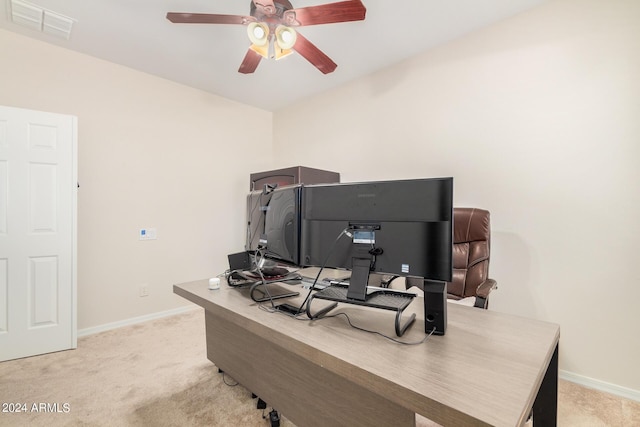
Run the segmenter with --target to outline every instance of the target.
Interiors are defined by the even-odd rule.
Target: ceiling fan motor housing
[[[281,19],[283,18],[284,12],[293,9],[292,5],[289,1],[285,0],[273,0],[273,6],[268,4],[262,6],[259,0],[255,2],[253,1],[250,2],[250,15],[260,20],[266,20],[266,18],[271,18],[275,17]],[[256,6],[256,3],[261,5],[261,7]]]

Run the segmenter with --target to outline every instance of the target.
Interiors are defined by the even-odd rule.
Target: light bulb
[[[265,33],[262,27],[258,26],[256,26],[255,28],[254,26],[253,32],[254,36],[258,39],[262,39],[264,37]]]
[[[296,42],[297,36],[296,31],[292,28],[288,27],[284,25],[279,25],[276,29],[275,34],[276,32],[276,40],[280,48],[285,50],[293,48]]]
[[[263,46],[267,45],[269,39],[268,34],[269,28],[267,24],[263,22],[253,22],[248,25],[247,30],[248,36],[251,42],[255,45],[259,46]]]

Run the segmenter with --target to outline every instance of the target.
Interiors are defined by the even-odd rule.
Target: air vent
[[[43,9],[31,4],[17,0],[11,0],[11,14],[13,22],[38,31],[42,31]]]
[[[73,21],[72,19],[62,15],[45,10],[44,12],[43,25],[42,31],[47,34],[63,38],[68,40],[70,36],[71,30],[73,25]]]
[[[19,0],[11,0],[11,13],[12,21],[15,23],[43,33],[68,40],[70,37],[71,31],[74,21],[73,19],[63,15],[43,8],[34,4]]]

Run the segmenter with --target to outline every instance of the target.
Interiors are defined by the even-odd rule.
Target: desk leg
[[[555,427],[557,423],[558,380],[558,345],[557,345],[544,377],[533,406],[533,423],[535,427]]]

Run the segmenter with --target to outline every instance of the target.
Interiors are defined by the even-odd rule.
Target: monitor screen
[[[269,202],[271,198],[271,193],[267,194],[262,190],[257,191],[252,191],[247,195],[246,206],[246,218],[247,224],[245,250],[253,252],[257,250],[260,244],[260,237],[264,235],[265,215],[265,211],[268,207]]]
[[[265,257],[284,262],[297,265],[299,261],[299,233],[300,199],[301,185],[291,185],[268,190],[254,191],[247,196],[247,237],[246,250],[255,251],[261,248]]]
[[[367,268],[371,272],[420,277],[431,280],[450,281],[452,274],[453,196],[453,178],[429,178],[424,179],[313,185],[303,187],[300,263],[305,266],[321,266],[353,270]]]

